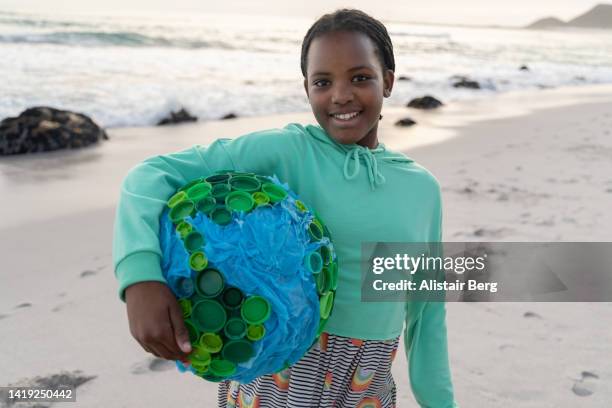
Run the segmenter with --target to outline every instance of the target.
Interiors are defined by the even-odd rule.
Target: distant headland
[[[587,28],[612,29],[612,4],[599,4],[588,11],[566,22],[556,17],[548,17],[540,19],[524,27],[530,29],[537,29],[560,28],[564,27]]]

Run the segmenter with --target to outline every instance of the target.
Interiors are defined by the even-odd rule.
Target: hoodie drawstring
[[[344,176],[346,180],[352,180],[359,174],[360,168],[360,156],[363,156],[367,170],[368,177],[371,189],[374,190],[378,186],[386,182],[385,178],[378,168],[378,163],[376,158],[373,153],[377,153],[385,151],[384,145],[380,145],[375,149],[369,149],[358,146],[348,150],[345,156],[344,167]],[[349,173],[349,164],[352,158],[354,162],[353,172]]]

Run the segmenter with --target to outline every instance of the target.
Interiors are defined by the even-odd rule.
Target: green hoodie
[[[409,366],[410,382],[417,401],[423,407],[455,407],[448,360],[444,303],[361,302],[361,280],[360,259],[362,242],[439,242],[441,238],[441,202],[438,182],[427,170],[402,154],[389,151],[381,144],[373,150],[355,144],[347,145],[336,143],[320,126],[289,124],[285,128],[255,132],[235,139],[220,139],[207,147],[197,145],[176,153],[151,157],[131,169],[123,182],[115,222],[113,249],[115,272],[120,285],[120,297],[124,300],[124,290],[131,284],[144,281],[164,281],[160,265],[159,218],[169,197],[180,187],[193,179],[226,169],[276,176],[298,194],[305,203],[315,209],[330,230],[339,261],[339,279],[334,308],[325,330],[331,334],[368,340],[383,340],[395,338],[403,332]]]

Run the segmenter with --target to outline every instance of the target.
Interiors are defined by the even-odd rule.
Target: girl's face
[[[394,79],[393,70],[383,70],[381,62],[376,53],[376,46],[368,36],[359,32],[339,31],[325,34],[314,39],[309,48],[307,58],[307,76],[304,80],[304,86],[313,112],[317,121],[333,139],[342,144],[356,143],[369,148],[374,148],[378,145],[377,128],[384,97],[390,96]]]

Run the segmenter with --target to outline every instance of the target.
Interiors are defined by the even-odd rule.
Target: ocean
[[[0,11],[0,118],[15,116],[28,107],[42,105],[78,111],[89,115],[105,127],[150,126],[170,111],[183,106],[204,120],[218,118],[229,113],[246,116],[305,111],[310,109],[303,88],[299,63],[301,40],[314,20],[302,18],[199,14],[88,15],[84,14],[41,14]],[[393,41],[396,60],[396,78],[403,74],[411,79],[406,81],[396,81],[392,97],[386,101],[387,106],[401,106],[414,97],[430,94],[446,101],[482,98],[501,92],[612,82],[612,36],[610,31],[582,30],[535,31],[522,29],[465,27],[393,22],[385,22]],[[482,84],[481,90],[457,89],[452,86],[453,75],[464,75]],[[529,71],[519,70],[520,65],[528,65]]]

